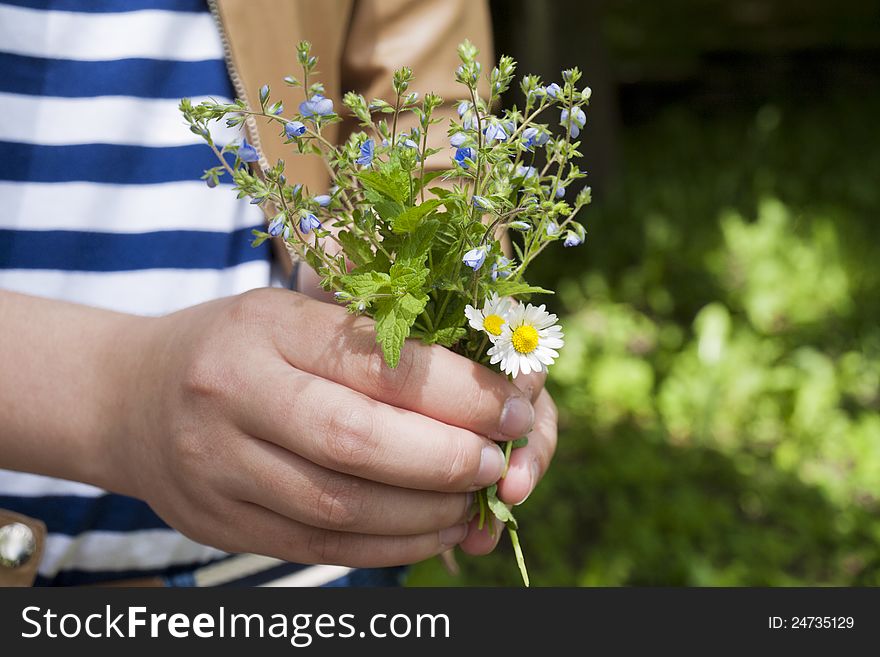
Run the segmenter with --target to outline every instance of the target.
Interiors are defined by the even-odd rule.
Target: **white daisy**
[[[494,341],[494,345],[487,351],[492,364],[499,363],[502,371],[515,377],[520,373],[543,372],[559,355],[556,350],[563,346],[563,334],[560,326],[556,324],[557,316],[546,312],[544,305],[537,307],[530,304],[520,304],[511,310],[500,335]]]
[[[500,297],[494,292],[485,302],[482,310],[476,309],[468,304],[465,309],[465,314],[469,321],[469,325],[477,330],[486,332],[493,343],[501,335],[509,313],[513,305],[512,299],[508,297]]]

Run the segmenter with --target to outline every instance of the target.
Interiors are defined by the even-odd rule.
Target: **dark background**
[[[583,150],[595,201],[580,217],[589,232],[584,246],[543,258],[530,277],[560,293],[545,301],[561,314],[567,344],[549,382],[560,409],[560,443],[554,467],[529,501],[516,511],[534,585],[879,585],[880,581],[880,308],[880,3],[861,0],[663,0],[554,1],[498,0],[492,3],[497,50],[519,59],[519,73],[538,72],[547,83],[560,79],[560,69],[577,65],[593,92]],[[411,584],[472,585],[517,584],[517,573],[506,538],[494,555],[481,559],[459,556],[462,574],[452,578],[436,560],[414,568]]]

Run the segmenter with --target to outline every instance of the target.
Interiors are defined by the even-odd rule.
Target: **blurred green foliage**
[[[560,291],[550,303],[562,312],[567,344],[549,382],[560,409],[560,442],[553,468],[528,502],[516,511],[534,585],[880,585],[880,324],[878,246],[880,235],[880,132],[869,129],[880,108],[880,98],[832,98],[809,107],[767,104],[754,112],[724,115],[681,105],[624,132],[626,172],[623,184],[599,207],[587,210],[588,243],[562,258],[545,258],[540,283]],[[463,575],[450,578],[436,559],[413,568],[411,585],[517,585],[517,574],[510,548],[505,544],[485,559],[458,555]]]
[[[706,53],[769,54],[817,49],[855,51],[880,47],[880,32],[877,28],[880,12],[877,3],[869,0],[735,0],[665,0],[661,2],[645,2],[641,0],[587,0],[602,7],[604,38],[615,54],[615,65],[621,78],[648,77],[665,79],[690,72],[700,67],[702,58]]]

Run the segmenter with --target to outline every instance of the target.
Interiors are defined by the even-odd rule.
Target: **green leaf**
[[[386,197],[391,200],[401,203],[405,203],[408,199],[409,193],[409,182],[408,175],[404,172],[398,169],[392,169],[388,171],[365,171],[357,173],[356,176],[367,190],[376,192]]]
[[[354,296],[359,297],[366,297],[378,294],[383,292],[388,292],[388,287],[391,281],[391,277],[387,273],[372,271],[360,272],[345,275],[341,280],[346,289]]]
[[[443,170],[439,170],[426,173],[423,179],[418,179],[414,181],[414,194],[420,191],[422,187],[426,187],[430,183],[437,178],[445,174],[447,172]]]
[[[428,298],[425,294],[418,297],[408,293],[400,297],[380,299],[376,304],[376,327],[377,341],[382,347],[385,360],[389,367],[394,368],[399,364],[401,350],[415,320],[423,311]]]
[[[341,231],[337,237],[342,245],[348,258],[357,266],[363,266],[372,260],[373,254],[370,243],[359,238],[349,231]]]
[[[419,205],[409,208],[392,220],[392,228],[395,233],[411,233],[418,227],[423,217],[434,211],[438,207],[443,204],[443,200],[431,199]]]
[[[514,296],[526,294],[554,294],[553,290],[549,290],[537,286],[533,286],[523,281],[511,281],[500,279],[491,285],[491,289],[496,292],[499,296]]]
[[[254,237],[250,245],[255,248],[263,244],[266,240],[270,238],[270,235],[266,232],[255,229],[253,229],[252,234]]]
[[[497,485],[494,484],[487,489],[487,501],[490,509],[497,518],[507,525],[511,525],[515,530],[517,527],[517,523],[511,511],[497,496]]]
[[[311,268],[317,272],[321,272],[324,270],[325,266],[318,253],[312,247],[308,247],[305,253],[306,261]]]
[[[467,335],[467,330],[462,327],[447,327],[427,334],[423,337],[423,341],[427,344],[439,344],[448,348],[453,346]]]
[[[418,260],[423,263],[425,257],[432,247],[434,238],[440,226],[440,222],[432,219],[420,224],[416,230],[404,237],[401,245],[398,251],[398,258],[402,260]]]
[[[400,260],[391,267],[390,271],[391,281],[394,289],[400,293],[407,292],[415,294],[420,294],[428,276],[429,270],[423,266],[421,262],[403,261]]]
[[[452,195],[453,193],[452,191],[439,187],[431,187],[428,191],[434,195],[441,199],[445,199],[447,197]]]
[[[512,448],[515,449],[524,447],[529,443],[529,438],[526,436],[517,439],[512,442]]]

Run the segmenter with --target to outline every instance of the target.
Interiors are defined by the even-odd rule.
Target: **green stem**
[[[513,441],[507,441],[504,448],[505,460],[505,465],[501,477],[503,479],[505,478],[508,472],[510,460],[511,452],[512,454]]]
[[[517,563],[523,582],[526,587],[530,587],[530,581],[523,554],[519,541],[517,531],[508,523],[507,528],[515,554]]]
[[[392,136],[391,145],[393,150],[395,144],[397,123],[400,110],[400,92],[397,93],[392,129]]]

